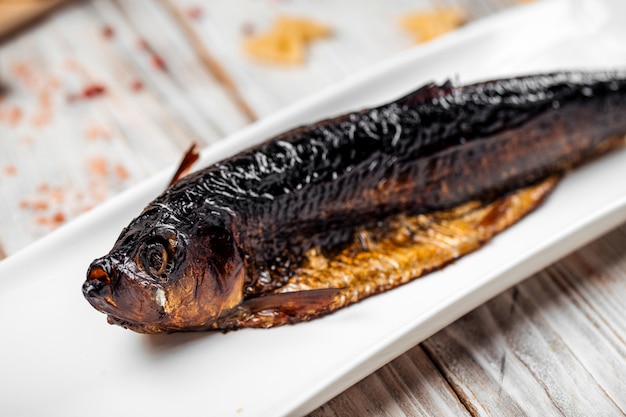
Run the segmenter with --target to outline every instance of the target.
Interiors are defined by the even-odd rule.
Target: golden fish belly
[[[273,293],[280,294],[329,289],[338,289],[332,302],[324,309],[313,308],[304,316],[300,310],[297,317],[292,317],[282,308],[253,311],[243,309],[215,323],[213,327],[217,329],[233,329],[243,327],[271,327],[319,317],[359,301],[365,298],[399,286],[440,268],[481,247],[499,233],[524,217],[541,203],[558,182],[558,177],[553,176],[537,184],[518,190],[487,204],[476,201],[469,202],[448,210],[413,216],[394,216],[372,228],[359,230],[350,244],[340,252],[327,257],[316,247],[306,254],[306,259],[286,285]]]

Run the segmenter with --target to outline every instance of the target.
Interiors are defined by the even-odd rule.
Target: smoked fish
[[[442,267],[475,250],[538,206],[566,171],[623,143],[626,132],[626,71],[601,72],[562,72],[493,80],[460,87],[452,83],[428,84],[393,102],[293,129],[225,160],[176,180],[123,230],[109,254],[92,262],[81,290],[91,306],[108,315],[108,321],[141,333],[238,329],[244,327],[270,327],[313,319],[397,286]]]

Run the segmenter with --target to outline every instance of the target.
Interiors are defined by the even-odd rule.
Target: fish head
[[[222,313],[235,307],[242,301],[245,272],[243,261],[231,231],[226,226],[205,223],[187,224],[157,210],[147,210],[130,224],[121,234],[109,254],[92,262],[83,285],[83,294],[90,304],[98,310],[108,315],[108,321],[142,333],[155,333],[207,329]]]

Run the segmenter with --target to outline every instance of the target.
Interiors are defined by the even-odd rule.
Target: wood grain
[[[626,327],[622,318],[626,307],[620,296],[626,289],[626,258],[622,249],[626,247],[626,224],[553,265],[473,311],[310,414],[314,417],[349,415],[351,410],[363,411],[353,415],[379,415],[373,405],[394,397],[398,387],[403,387],[403,401],[414,405],[407,414],[394,408],[400,401],[394,400],[380,415],[464,415],[450,404],[452,400],[457,400],[464,412],[474,416],[511,416],[530,415],[557,416],[624,415],[626,411]],[[424,391],[437,386],[438,398],[424,398]],[[372,405],[366,410],[359,410],[353,400]]]
[[[6,36],[43,17],[55,8],[68,0],[30,0],[10,1],[4,0],[0,2],[0,38]]]
[[[169,0],[162,0],[164,5],[177,23],[207,71],[212,74],[228,93],[240,111],[246,118],[248,122],[252,122],[256,121],[258,117],[242,96],[237,86],[231,77],[218,61],[213,57],[203,44],[202,40],[190,23],[188,18],[180,8]]]

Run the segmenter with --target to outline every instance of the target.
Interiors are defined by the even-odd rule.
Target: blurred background
[[[374,0],[240,0],[218,1],[175,0],[112,1],[108,0],[0,0],[0,259],[6,257],[133,184],[176,162],[192,142],[206,147],[237,130],[384,59],[420,45],[475,20],[529,2],[517,0],[451,0],[445,1],[403,0],[380,1]]]

